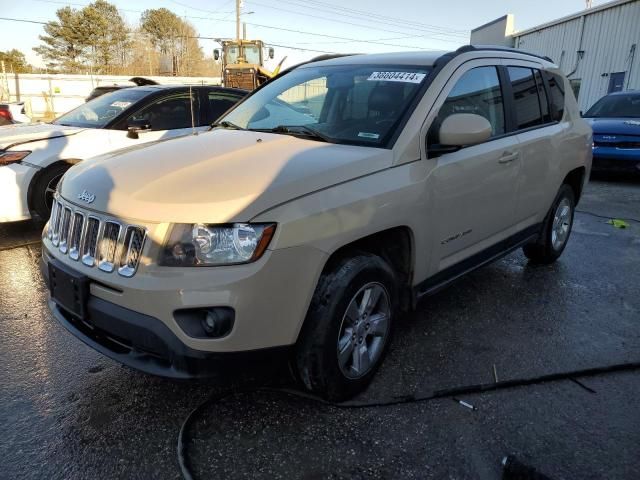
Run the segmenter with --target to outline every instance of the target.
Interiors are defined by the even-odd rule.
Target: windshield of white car
[[[584,117],[591,118],[640,118],[640,94],[617,94],[604,97],[594,104],[584,115]]]
[[[58,125],[88,128],[103,128],[110,122],[124,111],[144,97],[148,95],[150,91],[142,89],[125,88],[101,96],[89,101],[84,104],[54,120],[52,123]]]
[[[230,122],[243,129],[293,135],[329,142],[384,147],[397,129],[419,93],[431,69],[423,66],[358,65],[336,66],[314,66],[310,65],[296,69],[269,83],[244,101],[220,120]]]

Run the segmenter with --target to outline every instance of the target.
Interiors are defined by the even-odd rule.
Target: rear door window
[[[534,73],[532,69],[523,67],[507,67],[508,72],[512,88],[514,99],[515,115],[516,125],[517,129],[524,129],[544,124],[541,108],[537,85],[534,77]]]
[[[188,91],[185,91],[160,98],[136,113],[129,117],[127,124],[134,122],[146,122],[152,131],[159,131],[188,128],[192,126],[192,122],[196,123],[199,116],[199,111],[196,97],[192,98]]]
[[[209,116],[208,123],[213,123],[224,113],[236,104],[245,95],[236,94],[226,91],[208,91]]]

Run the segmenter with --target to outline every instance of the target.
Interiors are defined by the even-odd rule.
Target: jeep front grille
[[[125,224],[116,220],[103,218],[86,212],[70,204],[62,201],[58,195],[54,200],[47,235],[55,247],[75,261],[80,260],[87,268],[96,266],[101,270],[110,273],[117,269],[119,274],[126,277],[130,277],[134,275],[139,264],[146,236],[146,230],[140,226]]]

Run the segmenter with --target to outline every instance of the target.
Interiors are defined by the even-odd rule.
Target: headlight
[[[30,151],[9,151],[0,153],[0,166],[3,166],[19,162],[26,157],[32,152]]]
[[[264,253],[275,231],[275,224],[251,224],[238,223],[230,225],[178,224],[173,226],[169,239],[162,253],[159,264],[165,266],[213,266],[249,263],[258,260]]]

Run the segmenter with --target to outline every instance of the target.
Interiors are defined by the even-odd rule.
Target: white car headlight
[[[255,224],[237,223],[228,225],[182,224],[174,225],[161,257],[159,264],[165,266],[217,266],[249,263],[258,260],[264,253],[275,231],[275,224]]]
[[[4,152],[0,152],[0,166],[3,166],[19,162],[29,155],[32,151],[6,151]]]

